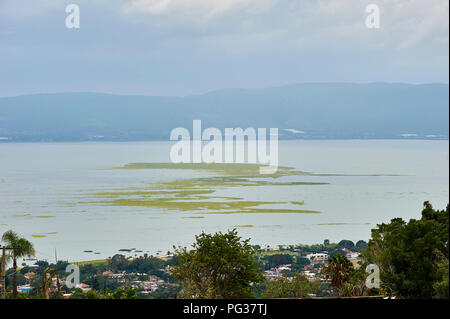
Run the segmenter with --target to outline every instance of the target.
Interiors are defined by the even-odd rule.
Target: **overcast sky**
[[[163,95],[188,95],[226,88],[258,88],[305,82],[373,82],[377,81],[419,83],[439,82],[448,84],[449,0],[174,0],[0,0],[0,96],[7,96],[34,93],[83,91],[126,94]],[[365,24],[366,15],[365,8],[368,3],[379,4],[381,29],[368,29]],[[70,3],[78,4],[81,12],[80,29],[66,29],[66,5]]]

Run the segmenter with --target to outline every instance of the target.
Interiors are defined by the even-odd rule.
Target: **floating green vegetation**
[[[215,196],[216,190],[234,187],[312,185],[323,185],[328,183],[304,182],[299,181],[289,182],[274,182],[273,180],[282,176],[293,175],[307,175],[308,173],[296,171],[288,167],[280,167],[276,175],[262,175],[258,172],[261,165],[257,164],[187,164],[159,163],[133,163],[117,169],[181,169],[204,170],[222,175],[209,177],[167,181],[160,182],[151,184],[144,188],[133,188],[87,194],[87,200],[80,202],[82,204],[91,204],[112,206],[137,207],[151,207],[166,210],[201,212],[207,211],[215,214],[223,212],[224,214],[245,213],[316,213],[312,211],[292,209],[273,209],[267,208],[255,209],[261,205],[273,205],[289,204],[289,202],[271,201],[245,201],[242,197],[224,196]],[[303,205],[303,202],[291,201],[291,205]],[[248,178],[258,176],[259,180],[252,180]],[[269,178],[269,180],[262,180],[262,178]]]
[[[34,234],[30,235],[35,238],[39,238],[46,237],[48,235],[57,234],[57,232],[46,232],[48,233]]]
[[[27,217],[32,215],[29,213],[25,213],[23,214],[16,214],[12,216],[14,217]]]
[[[252,201],[195,201],[189,200],[182,201],[171,198],[143,199],[131,199],[125,198],[123,199],[119,199],[112,201],[107,201],[93,202],[97,204],[106,204],[114,206],[155,207],[170,210],[186,211],[217,210],[225,210],[238,209],[242,210],[248,208],[265,204],[285,204],[285,202],[274,202]]]
[[[169,190],[165,191],[157,190],[139,191],[123,192],[111,192],[95,193],[91,196],[105,197],[112,196],[116,197],[125,195],[128,196],[143,196],[166,195],[170,195],[176,197],[185,197],[191,195],[211,194],[215,192],[215,190],[198,189],[196,190]]]
[[[290,203],[294,205],[304,205],[304,202],[302,201],[291,201]]]
[[[237,225],[233,227],[240,228],[252,228],[255,226],[253,225]]]
[[[114,169],[169,169],[174,170],[178,169],[185,170],[194,170],[198,171],[201,170],[221,176],[255,177],[261,177],[260,168],[266,168],[269,166],[258,164],[236,163],[130,163],[124,166],[113,168]],[[266,174],[265,177],[277,177],[293,175],[306,175],[310,173],[293,170],[295,169],[291,167],[279,166],[274,174]]]
[[[297,186],[325,185],[329,184],[325,182],[301,182],[297,181],[293,182],[276,182],[272,180],[268,181],[264,180],[251,180],[247,178],[227,177],[210,177],[208,178],[201,178],[178,180],[162,182],[158,185],[159,189],[175,190],[180,192],[180,196],[188,195],[189,191],[200,192],[201,189],[206,194],[211,191],[211,187],[219,188],[232,187],[264,186]],[[153,194],[157,194],[159,193],[153,189]],[[183,193],[182,190],[186,190]],[[163,192],[158,194],[164,194]]]
[[[53,218],[57,216],[45,215],[40,215],[38,216],[32,216],[35,218]]]
[[[112,169],[127,169],[134,170],[145,169],[149,170],[152,169],[189,170],[204,171],[222,176],[249,177],[270,177],[275,178],[285,176],[293,176],[297,175],[326,177],[339,176],[404,176],[399,174],[344,174],[322,173],[320,174],[296,170],[292,167],[282,166],[278,166],[276,171],[272,174],[267,174],[261,175],[260,169],[268,168],[268,165],[247,163],[156,163],[130,163],[120,167],[115,167]]]
[[[189,217],[184,217],[182,218],[189,219],[201,219],[206,217],[202,216],[187,216]]]
[[[269,174],[261,174],[261,169],[264,170],[267,166],[259,164],[211,163],[131,163],[124,166],[112,168],[118,170],[193,170],[208,173],[207,177],[174,180],[152,183],[142,187],[119,188],[111,191],[93,192],[85,195],[84,200],[79,204],[87,204],[130,207],[146,207],[160,209],[166,211],[187,211],[198,214],[229,214],[252,213],[277,213],[317,214],[321,211],[292,208],[292,206],[299,206],[304,205],[304,201],[294,201],[285,202],[277,201],[248,201],[241,197],[215,195],[217,191],[236,187],[283,186],[306,186],[327,185],[327,182],[315,182],[300,180],[291,180],[296,176],[303,178],[330,176],[383,176],[379,174],[367,175],[317,174],[297,170],[291,167],[279,166],[276,172]],[[276,180],[283,177],[290,177],[290,181]],[[289,207],[276,207],[280,205],[286,205]]]
[[[320,211],[310,210],[305,210],[287,209],[283,209],[261,208],[248,208],[250,209],[245,209],[238,211],[220,211],[199,213],[197,212],[194,214],[234,214],[255,213],[265,213],[280,214],[286,213],[307,214],[316,214],[321,213]]]

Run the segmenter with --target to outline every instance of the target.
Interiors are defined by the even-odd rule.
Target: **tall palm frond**
[[[24,238],[22,238],[15,232],[11,230],[7,230],[2,236],[2,240],[6,245],[7,248],[9,248],[9,256],[13,261],[13,271],[14,269],[13,278],[13,299],[17,298],[17,259],[27,256],[35,256],[35,250],[33,244]]]

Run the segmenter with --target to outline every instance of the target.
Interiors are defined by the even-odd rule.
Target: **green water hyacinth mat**
[[[79,203],[111,206],[150,207],[176,211],[189,212],[196,214],[225,214],[262,213],[283,214],[287,213],[308,214],[316,214],[321,212],[316,210],[299,209],[304,203],[295,198],[290,201],[248,201],[241,197],[227,196],[217,196],[217,190],[247,187],[270,186],[282,187],[286,186],[297,187],[327,185],[327,182],[313,182],[300,180],[287,182],[279,181],[280,177],[296,176],[300,178],[334,176],[383,176],[378,174],[366,175],[318,174],[295,170],[291,167],[280,166],[274,174],[260,175],[260,164],[235,164],[177,163],[133,163],[120,167],[111,168],[115,170],[190,170],[208,172],[209,177],[174,180],[151,183],[143,187],[135,187],[115,189],[107,192],[95,192],[84,194],[85,199]]]

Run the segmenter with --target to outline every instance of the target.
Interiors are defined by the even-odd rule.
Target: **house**
[[[291,265],[287,264],[289,265],[281,265],[276,269],[280,272],[281,272],[285,270],[286,270],[290,271],[291,269]]]
[[[29,280],[35,276],[37,274],[34,272],[27,272],[29,273],[25,273],[24,276],[25,279]]]
[[[350,249],[345,248],[342,250],[346,253],[346,257],[349,259],[357,259],[359,257],[360,253],[359,252],[355,252],[348,250]]]
[[[311,281],[311,280],[315,280],[316,278],[316,273],[309,271],[305,271],[301,273],[307,278],[307,279]]]
[[[111,279],[122,279],[125,275],[125,273],[123,272],[120,272],[116,273],[108,273],[107,277]]]
[[[20,293],[24,293],[29,292],[33,289],[32,288],[30,285],[22,285],[17,287],[17,291]]]
[[[149,281],[155,281],[155,282],[159,280],[160,278],[157,276],[153,275],[149,275],[148,278]]]
[[[324,252],[325,253],[320,253],[310,254],[306,255],[306,258],[310,259],[311,263],[323,263],[327,260],[329,256],[328,254]]]
[[[76,285],[76,288],[80,288],[83,292],[86,292],[91,290],[90,286],[84,283],[79,283],[81,284]]]
[[[278,279],[282,277],[282,273],[276,270],[268,270],[264,271],[263,275],[266,279],[270,280],[274,280]]]

